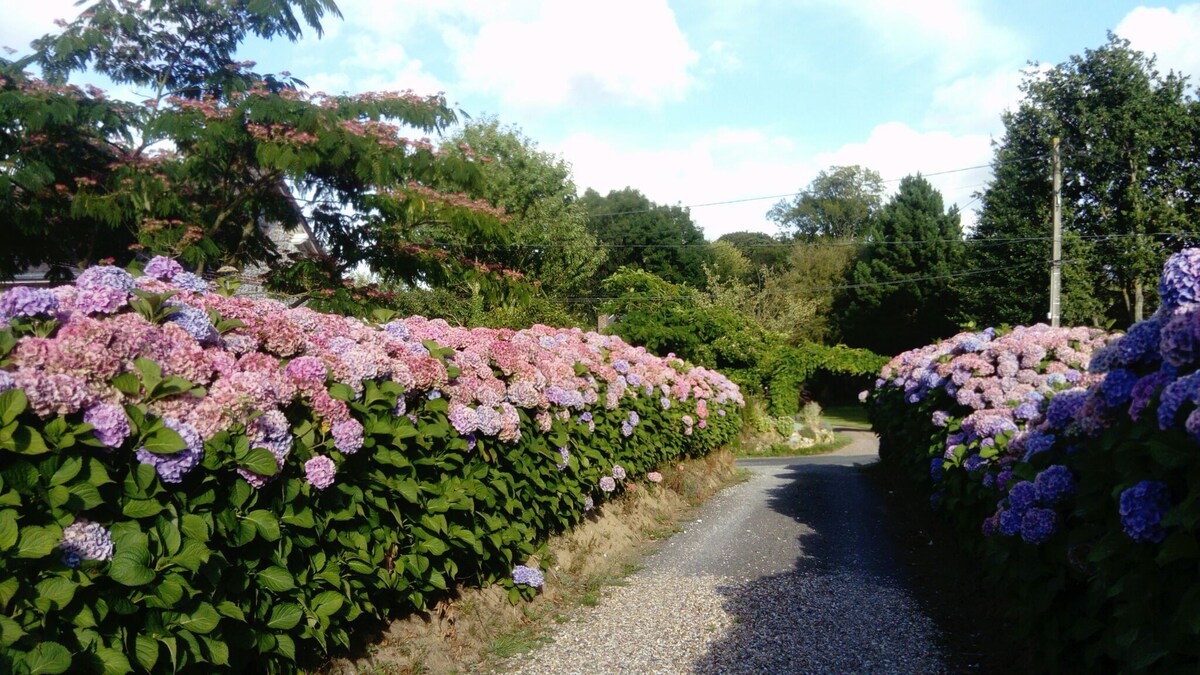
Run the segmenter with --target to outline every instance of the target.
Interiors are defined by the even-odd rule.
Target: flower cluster
[[[85,519],[81,519],[64,528],[59,546],[63,553],[63,563],[70,567],[77,568],[83,560],[97,561],[109,560],[113,557],[114,546],[111,534],[106,528],[99,524]]]
[[[534,588],[540,588],[544,583],[544,575],[540,570],[524,565],[516,565],[512,571],[512,579],[514,584],[523,585],[527,585]]]

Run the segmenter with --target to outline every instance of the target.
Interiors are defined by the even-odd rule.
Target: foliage
[[[786,243],[766,233],[749,231],[739,231],[725,234],[718,238],[717,242],[728,242],[736,248],[757,267],[775,271],[783,267],[786,263],[787,254],[789,247]]]
[[[1010,268],[1014,272],[990,277],[987,284],[973,283],[969,293],[969,310],[988,322],[1028,322],[1046,316],[1044,262],[1051,259],[1050,232],[1051,183],[1050,152],[1052,137],[1061,137],[1063,176],[1063,230],[1088,239],[1065,239],[1066,274],[1074,276],[1064,283],[1064,316],[1099,324],[1110,318],[1124,325],[1140,319],[1155,304],[1149,290],[1165,257],[1195,239],[1200,176],[1195,168],[1197,104],[1187,93],[1185,79],[1176,73],[1159,74],[1153,58],[1130,48],[1128,42],[1110,34],[1108,43],[1047,70],[1031,70],[1023,82],[1024,101],[1014,110],[1004,113],[1005,135],[997,147],[993,167],[995,179],[982,195],[980,221],[973,238],[980,240],[1024,239],[972,246],[974,265],[979,269]],[[1167,238],[1159,233],[1183,235]]]
[[[740,393],[717,373],[650,355],[613,337],[542,327],[521,331],[455,328],[415,316],[373,328],[361,321],[209,292],[173,261],[156,257],[137,281],[115,267],[89,268],[74,285],[48,290],[19,287],[0,295],[0,633],[0,669],[10,672],[290,671],[348,645],[352,632],[375,626],[393,612],[427,607],[455,585],[502,583],[514,602],[536,592],[531,571],[514,574],[547,535],[576,523],[590,505],[623,488],[618,479],[650,472],[658,463],[705,453],[736,435]]]
[[[806,403],[804,385],[815,375],[822,372],[841,376],[858,377],[878,372],[887,359],[868,350],[851,348],[841,345],[830,346],[812,342],[807,342],[794,346],[781,346],[769,353],[758,366],[762,381],[769,395],[769,412],[773,415],[791,415],[801,411]]]
[[[54,35],[35,41],[35,55],[3,66],[0,129],[5,129],[3,174],[17,177],[21,184],[0,183],[0,212],[17,214],[26,240],[5,255],[0,270],[10,272],[37,261],[80,268],[106,255],[124,264],[139,250],[176,255],[196,269],[257,263],[278,267],[282,261],[260,224],[275,223],[289,231],[306,221],[342,270],[365,264],[387,281],[434,286],[466,277],[480,280],[481,288],[512,286],[519,278],[485,255],[460,256],[435,245],[449,229],[461,242],[484,243],[508,237],[502,211],[477,197],[481,159],[467,152],[441,152],[426,138],[407,138],[404,133],[437,134],[455,124],[456,116],[443,97],[391,92],[335,96],[299,92],[294,77],[255,74],[250,63],[233,59],[240,42],[248,36],[299,38],[302,22],[320,32],[320,18],[337,10],[328,0],[272,0],[253,3],[98,3]],[[67,75],[88,68],[151,92],[144,106],[109,104],[100,91],[61,87]],[[46,83],[19,72],[35,60],[49,79]]]
[[[837,310],[844,340],[850,345],[864,347],[880,353],[891,354],[923,344],[936,337],[951,334],[956,328],[952,318],[952,308],[957,307],[957,296],[951,276],[962,272],[963,255],[958,211],[953,208],[944,213],[941,194],[925,179],[919,176],[908,176],[901,181],[898,192],[883,208],[871,225],[859,258],[854,264],[849,277],[850,287],[839,297]]]
[[[702,230],[693,223],[686,207],[657,205],[632,187],[610,192],[606,197],[589,188],[579,201],[588,211],[588,228],[608,251],[607,259],[598,272],[598,278],[603,279],[615,274],[621,267],[637,267],[672,283],[687,284],[695,288],[703,287],[705,280],[703,266],[711,260]]]
[[[831,167],[818,173],[817,177],[791,201],[779,201],[766,216],[777,223],[781,232],[795,239],[809,241],[823,238],[852,240],[864,237],[871,221],[883,206],[885,191],[882,178],[878,172],[856,165]]]
[[[1023,615],[1024,627],[1045,668],[1170,672],[1189,669],[1198,659],[1197,583],[1200,470],[1196,452],[1200,392],[1196,349],[1200,250],[1188,249],[1167,260],[1158,288],[1162,303],[1157,314],[1113,338],[1088,329],[1020,329],[1006,336],[964,334],[944,343],[901,355],[887,367],[872,397],[872,419],[895,466],[908,466],[920,482],[936,490],[934,503],[959,527],[963,540],[986,555],[989,580],[1009,590]],[[1084,361],[1091,361],[1086,375],[1077,370]]]
[[[777,272],[766,274],[763,284],[762,292],[755,305],[755,314],[766,328],[786,334],[789,345],[805,342],[834,343],[840,338],[840,330],[834,310],[837,297],[855,261],[859,247],[847,240],[822,240],[817,242],[797,241],[789,250],[786,266]]]

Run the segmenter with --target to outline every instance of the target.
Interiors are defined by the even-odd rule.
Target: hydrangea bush
[[[351,630],[430,603],[454,585],[504,584],[514,601],[535,594],[542,575],[528,563],[548,534],[563,530],[662,462],[713,451],[736,435],[742,397],[736,386],[716,372],[650,354],[615,337],[538,325],[522,331],[459,328],[417,316],[377,325],[264,300],[227,297],[171,260],[158,258],[137,277],[114,267],[88,268],[73,285],[49,289],[13,288],[0,296],[0,670],[44,672],[206,670],[234,667],[270,671],[291,670],[308,658],[349,645]]]
[[[1200,662],[1200,295],[1200,248],[1174,254],[1166,263],[1159,287],[1160,307],[1153,316],[1112,339],[1096,333],[1071,345],[1069,371],[1045,359],[1033,367],[1040,377],[1024,376],[1039,394],[981,396],[982,407],[963,408],[977,399],[938,380],[948,363],[966,356],[968,335],[955,337],[962,355],[935,345],[900,356],[887,367],[870,398],[874,423],[896,464],[911,467],[929,461],[945,475],[922,477],[934,493],[958,496],[957,503],[942,499],[942,510],[959,525],[965,541],[985,554],[990,572],[1028,611],[1026,626],[1049,662],[1105,670],[1181,670]],[[983,390],[994,386],[1013,393],[999,367],[1000,358],[1024,368],[1026,352],[1015,349],[1011,356],[995,355],[992,372],[979,363],[974,372],[984,374]],[[979,425],[968,420],[998,417],[1012,421],[987,427],[1000,433],[979,441]],[[1058,349],[1045,355],[1066,362]],[[1049,382],[1055,370],[1067,381]],[[1081,328],[1061,331],[1082,338]]]

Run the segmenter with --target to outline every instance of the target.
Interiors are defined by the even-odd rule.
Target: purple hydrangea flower
[[[619,480],[624,480],[626,477],[626,470],[622,466],[618,465],[614,465],[611,472],[614,479]]]
[[[1074,491],[1074,477],[1068,468],[1062,465],[1051,465],[1037,475],[1034,482],[1039,501],[1045,504],[1054,504],[1063,500]]]
[[[127,292],[132,291],[135,286],[135,280],[129,273],[119,267],[109,266],[93,266],[83,271],[76,279],[76,287],[82,289],[91,289],[103,287],[113,288]]]
[[[1054,429],[1065,429],[1072,424],[1083,407],[1087,398],[1087,390],[1079,389],[1059,392],[1051,399],[1046,412],[1046,419]]]
[[[332,459],[324,455],[311,458],[304,465],[307,482],[320,491],[330,487],[334,482],[336,471],[336,467]]]
[[[671,400],[667,397],[661,397],[659,401],[661,407],[665,410],[669,410],[671,406]],[[718,412],[723,413],[723,410]]]
[[[1024,459],[1027,461],[1033,456],[1047,451],[1051,449],[1056,441],[1056,435],[1035,430],[1030,432],[1023,437],[1021,446],[1025,449]]]
[[[405,415],[407,411],[407,402],[405,396],[399,396],[395,407],[393,411],[393,414],[398,417]]]
[[[1124,530],[1134,541],[1156,543],[1160,542],[1167,536],[1161,525],[1162,519],[1171,506],[1169,489],[1164,482],[1145,480],[1123,491],[1119,498],[1119,515]]]
[[[183,267],[176,261],[170,258],[163,256],[154,256],[145,266],[143,270],[144,274],[161,281],[170,281],[175,276],[185,271]]]
[[[584,504],[584,508],[585,512],[590,511],[594,508],[594,501],[591,495],[585,497]]]
[[[218,337],[216,330],[212,323],[211,318],[204,310],[185,305],[181,305],[176,307],[174,312],[169,316],[168,321],[178,324],[201,344],[209,344],[215,342]]]
[[[0,392],[2,392],[15,387],[15,380],[9,372],[0,369]]]
[[[1183,404],[1189,401],[1195,401],[1196,395],[1200,388],[1200,371],[1182,377],[1167,385],[1161,392],[1157,416],[1160,429],[1167,430],[1174,425],[1179,411]]]
[[[1144,411],[1161,387],[1165,386],[1172,378],[1166,373],[1157,371],[1139,379],[1131,391],[1131,402],[1129,408],[1129,415],[1132,420],[1138,421]]]
[[[1197,346],[1196,324],[1197,314],[1193,311],[1180,311],[1166,320],[1162,328],[1159,346],[1163,360],[1176,367],[1186,367],[1195,362]]]
[[[634,430],[632,425],[627,420],[621,422],[621,434],[626,437],[631,436]]]
[[[984,520],[981,526],[981,534],[986,537],[991,537],[997,532],[999,525],[999,514],[995,513]]]
[[[1171,256],[1166,262],[1160,279],[1159,290],[1162,311],[1168,312],[1180,307],[1196,303],[1200,297],[1200,249],[1192,248],[1183,250]]]
[[[119,448],[132,431],[125,412],[121,406],[107,403],[98,403],[86,409],[84,415],[84,422],[93,426],[93,433],[100,442],[109,448]]]
[[[562,446],[557,449],[561,458],[561,462],[556,462],[556,468],[561,471],[565,470],[568,465],[570,457],[569,451],[566,446]]]
[[[640,422],[640,417],[636,411],[630,411],[628,416],[628,420],[630,424],[636,427]]]
[[[971,472],[978,471],[987,465],[988,461],[976,454],[969,457],[964,461],[963,465],[966,471]]]
[[[1038,501],[1038,493],[1033,483],[1028,481],[1021,481],[1012,486],[1008,494],[1008,501],[1012,511],[1022,514],[1037,505]]]
[[[544,576],[540,570],[523,565],[518,565],[512,569],[512,579],[515,584],[526,585],[536,588],[541,587],[544,583]]]
[[[301,356],[289,362],[285,368],[285,374],[296,380],[312,382],[324,383],[327,373],[324,363],[318,358],[311,356]]]
[[[353,455],[362,447],[364,440],[363,436],[364,428],[360,422],[354,419],[347,419],[334,424],[330,430],[337,450],[347,455]]]
[[[616,486],[615,480],[610,476],[604,476],[599,481],[599,486],[602,491],[607,492],[612,492]]]
[[[641,386],[641,378],[638,374],[634,373],[629,373],[626,377],[628,384],[632,387],[636,387]]]
[[[1057,515],[1053,510],[1042,508],[1029,508],[1021,518],[1020,535],[1025,542],[1036,545],[1042,544],[1049,540],[1055,532],[1057,523]]]
[[[383,329],[390,334],[402,340],[407,340],[411,336],[405,323],[401,320],[393,320],[383,326]]]
[[[172,284],[184,290],[192,291],[198,293],[206,293],[209,289],[209,283],[202,278],[192,273],[184,271],[174,275],[171,279]]]
[[[495,436],[500,433],[502,422],[500,414],[497,410],[486,406],[480,406],[475,409],[477,420],[477,426],[479,433],[488,436]]]
[[[1117,338],[1113,343],[1115,347],[1117,363],[1125,367],[1132,367],[1145,363],[1158,361],[1160,338],[1160,330],[1164,327],[1159,318],[1155,317],[1136,324],[1130,328],[1126,335]]]
[[[1014,409],[1013,414],[1014,418],[1022,420],[1030,420],[1037,417],[1040,411],[1038,403],[1033,401],[1024,401]]]
[[[59,310],[59,304],[57,296],[51,291],[47,289],[38,289],[22,286],[18,286],[0,295],[0,319],[5,322],[14,317],[25,317],[52,316]]]
[[[430,390],[426,395],[427,400],[434,400],[442,398],[443,396],[442,392],[438,390]]]
[[[168,417],[163,417],[163,425],[177,432],[182,438],[186,446],[183,450],[168,454],[160,454],[151,452],[142,447],[136,451],[136,457],[140,462],[154,466],[161,480],[166,483],[180,483],[185,475],[200,464],[204,456],[203,442],[199,433],[195,428],[188,424]]]
[[[78,568],[82,561],[86,560],[99,561],[109,560],[113,557],[114,547],[110,531],[99,524],[81,518],[65,528],[64,528],[59,546],[63,552],[62,561],[69,567]]]

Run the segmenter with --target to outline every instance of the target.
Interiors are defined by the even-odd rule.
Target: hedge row
[[[1006,336],[985,333],[960,335],[939,345],[899,356],[886,368],[871,397],[871,416],[892,459],[925,482],[935,504],[958,525],[964,541],[986,555],[987,573],[1014,597],[1033,645],[1038,645],[1045,666],[1064,669],[1178,671],[1200,663],[1200,373],[1200,249],[1189,249],[1168,259],[1160,283],[1161,308],[1154,316],[1113,337],[1082,329],[1021,328]],[[1035,388],[1019,396],[1012,380]]]
[[[289,672],[306,659],[350,646],[353,631],[432,602],[454,585],[505,584],[514,602],[534,594],[542,576],[528,561],[548,534],[571,527],[598,503],[666,460],[707,453],[735,436],[742,399],[737,387],[715,372],[659,358],[610,336],[537,326],[522,331],[457,328],[416,316],[377,326],[268,301],[228,297],[168,259],[155,258],[138,278],[112,266],[87,269],[74,285],[50,289],[14,288],[0,296],[0,571],[0,671],[47,673],[236,669]]]

